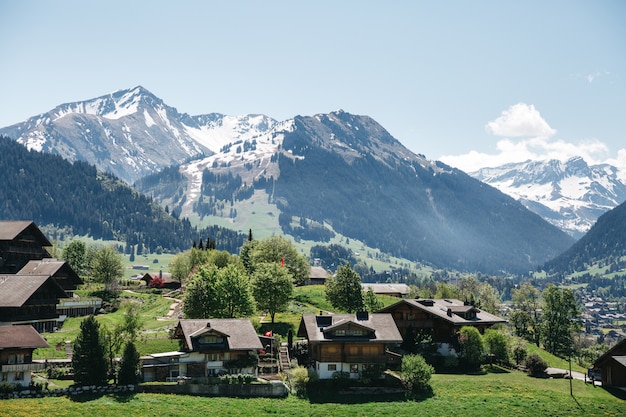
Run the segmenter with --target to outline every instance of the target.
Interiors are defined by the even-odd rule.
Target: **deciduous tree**
[[[272,263],[283,264],[292,276],[295,284],[303,284],[309,276],[310,266],[306,257],[298,252],[294,245],[284,237],[278,236],[268,238],[258,241],[254,241],[253,248],[249,256],[252,271],[253,273],[256,266],[262,263]]]
[[[110,291],[116,288],[117,283],[119,279],[123,274],[122,255],[112,246],[104,246],[97,250],[91,264],[91,271],[94,281],[102,283],[105,285],[105,290]]]
[[[80,276],[82,276],[85,274],[87,267],[86,246],[85,243],[79,240],[72,240],[63,250],[63,259],[67,262],[74,272]]]
[[[512,297],[513,307],[509,319],[515,331],[516,335],[539,346],[540,342],[539,316],[541,297],[539,290],[526,281],[517,289],[513,289],[511,293]]]
[[[551,284],[542,294],[543,302],[542,307],[541,330],[543,345],[548,352],[564,357],[572,355],[573,342],[572,333],[580,327],[579,317],[579,311],[577,307],[573,292],[567,288],[559,288]]]
[[[262,263],[256,266],[252,281],[254,297],[259,309],[266,311],[270,314],[272,325],[274,322],[276,313],[285,311],[293,294],[293,278],[287,269],[276,263]]]
[[[348,265],[344,264],[339,267],[335,277],[331,277],[326,280],[325,287],[326,298],[331,304],[335,308],[346,311],[350,313],[363,310],[365,306],[364,305],[363,295],[360,276]]]
[[[218,275],[217,290],[220,294],[221,306],[218,315],[225,318],[248,317],[254,313],[255,306],[251,288],[250,281],[244,267],[240,264],[230,264],[219,270]]]

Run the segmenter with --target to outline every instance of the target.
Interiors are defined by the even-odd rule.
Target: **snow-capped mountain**
[[[216,113],[194,116],[179,112],[142,87],[138,86],[86,101],[63,104],[48,112],[30,118],[24,122],[0,129],[0,133],[18,141],[30,149],[58,154],[71,161],[80,160],[90,162],[103,171],[111,172],[129,183],[170,165],[218,152],[222,146],[235,140],[252,138],[270,129],[276,122],[271,118],[261,115],[229,116]]]
[[[491,168],[484,168],[469,174],[472,176],[494,187],[518,200],[529,209],[578,239],[588,231],[600,215],[626,201],[626,182],[617,167],[606,164],[589,166],[580,156],[564,161],[555,160],[539,161],[528,161],[521,163],[513,163]]]

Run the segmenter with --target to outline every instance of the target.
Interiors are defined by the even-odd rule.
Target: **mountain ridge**
[[[495,187],[519,201],[530,210],[538,214],[551,223],[577,238],[582,237],[595,223],[599,216],[626,201],[626,177],[616,167],[606,164],[589,165],[582,157],[574,157],[564,161],[556,160],[530,160],[519,163],[510,163],[495,167],[485,168],[470,173],[471,176]]]

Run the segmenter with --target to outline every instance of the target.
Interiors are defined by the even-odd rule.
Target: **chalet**
[[[623,339],[595,361],[594,366],[595,371],[600,369],[602,385],[607,386],[626,387],[626,339]]]
[[[181,284],[178,280],[173,279],[171,273],[165,273],[161,272],[155,273],[148,272],[141,277],[140,280],[145,282],[146,286],[149,287],[151,283],[154,278],[158,277],[162,278],[164,283],[163,288],[171,289],[172,290],[181,288]]]
[[[457,334],[462,326],[474,326],[482,333],[488,328],[498,323],[506,323],[506,320],[475,307],[457,299],[405,299],[379,310],[380,313],[390,313],[402,336],[406,340],[413,340],[418,331],[426,331],[432,336],[433,342],[440,344],[440,352],[444,353],[457,346]]]
[[[0,382],[7,382],[24,386],[28,386],[31,381],[31,372],[44,369],[44,363],[32,363],[32,354],[35,349],[49,347],[47,343],[32,326],[25,325],[23,326],[0,326]]]
[[[310,269],[309,275],[306,281],[305,280],[305,285],[324,285],[329,274],[323,267],[319,266],[311,266]]]
[[[66,294],[58,284],[48,275],[0,275],[0,325],[23,324],[30,324],[40,332],[52,332],[59,324],[59,318],[56,307],[59,299],[65,298]]]
[[[302,316],[297,336],[307,338],[309,349],[309,355],[313,366],[322,380],[332,378],[335,372],[348,372],[351,378],[357,378],[361,372],[371,366],[381,365],[386,366],[388,362],[388,349],[392,346],[397,346],[402,342],[402,338],[390,314],[370,314],[365,312],[356,314],[318,315],[307,314]]]
[[[23,267],[18,271],[17,275],[49,275],[63,290],[66,294],[66,297],[70,298],[74,296],[74,292],[80,284],[84,284],[82,280],[70,266],[67,262],[52,258],[46,258],[39,260],[31,260]]]
[[[97,298],[80,299],[74,295],[75,289],[84,282],[66,262],[51,258],[45,247],[52,246],[33,221],[0,221],[0,275],[0,324],[31,324],[39,331],[53,331],[54,327],[59,327],[65,318],[93,314],[101,307],[102,300]]]
[[[13,274],[17,273],[25,264],[32,260],[37,260],[51,257],[45,248],[53,246],[50,242],[32,221],[0,221],[0,273]]]
[[[396,283],[398,284],[386,283],[363,283],[361,284],[363,292],[367,292],[371,288],[374,294],[391,296],[399,298],[406,298],[409,296],[410,290],[409,286],[406,284]]]
[[[180,340],[180,351],[154,354],[142,358],[142,372],[144,381],[156,381],[175,380],[182,377],[193,378],[200,378],[231,373],[241,373],[252,374],[256,372],[257,358],[256,354],[263,347],[249,319],[181,319],[173,331],[173,337]]]

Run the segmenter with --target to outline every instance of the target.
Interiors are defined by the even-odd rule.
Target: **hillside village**
[[[174,324],[169,337],[178,342],[178,349],[165,352],[145,352],[137,362],[131,385],[141,392],[171,392],[207,395],[285,397],[289,392],[302,393],[310,376],[315,374],[315,379],[332,381],[341,378],[359,385],[385,386],[388,392],[403,392],[421,387],[403,378],[405,357],[425,357],[424,366],[432,372],[465,372],[478,369],[487,364],[544,373],[548,365],[535,371],[524,358],[510,356],[504,341],[505,351],[499,350],[497,340],[506,341],[507,318],[486,311],[470,301],[451,298],[411,298],[407,284],[362,284],[357,289],[358,293],[387,297],[386,305],[376,304],[375,311],[357,310],[347,314],[324,311],[300,315],[298,327],[283,334],[274,333],[274,323],[260,323],[250,317],[214,318],[185,318],[178,295],[168,316]],[[43,337],[61,329],[68,318],[106,315],[105,300],[94,296],[82,297],[76,294],[84,282],[65,260],[53,259],[47,249],[52,244],[35,224],[29,221],[1,221],[0,226],[0,358],[4,395],[13,388],[27,393],[43,391],[35,376],[42,372],[52,374],[57,367],[71,369],[77,362],[73,354],[78,344],[61,346],[67,353],[67,359],[47,360],[35,359],[34,350],[51,347]],[[585,300],[581,334],[599,338],[610,350],[597,357],[587,376],[599,379],[603,386],[624,386],[622,359],[626,346],[622,330],[601,331],[625,319],[615,303],[607,303],[598,297]],[[172,280],[172,273],[144,273],[136,290],[180,292],[180,281]],[[301,284],[328,286],[338,278],[323,273],[319,267],[310,267]],[[471,339],[480,339],[478,357],[469,356]],[[148,385],[157,381],[177,385]],[[572,378],[573,374],[564,371],[558,375]],[[287,270],[283,256],[281,273]],[[190,292],[193,280],[185,280]],[[78,369],[68,374],[78,378]],[[483,350],[483,337],[488,348]],[[259,385],[252,381],[266,381]]]

